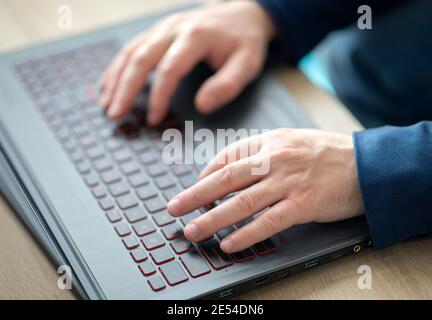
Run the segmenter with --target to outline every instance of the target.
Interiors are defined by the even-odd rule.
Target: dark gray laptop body
[[[353,252],[353,248],[366,247],[369,240],[368,229],[364,219],[356,219],[330,224],[311,224],[293,227],[271,238],[278,250],[274,253],[258,257],[246,263],[237,263],[219,271],[213,270],[205,276],[196,278],[189,277],[188,281],[155,293],[147,284],[147,280],[141,273],[106,218],[72,163],[42,118],[14,72],[14,65],[27,60],[67,51],[105,40],[115,41],[120,45],[161,18],[163,14],[140,19],[116,26],[0,56],[0,155],[1,191],[23,220],[52,256],[56,264],[69,264],[74,272],[74,285],[80,295],[92,299],[188,299],[209,297],[215,298],[234,293],[240,293],[272,282],[278,279]],[[288,92],[270,75],[265,74],[244,93],[235,103],[208,117],[199,116],[193,109],[192,96],[200,82],[209,72],[204,68],[199,68],[184,81],[173,102],[173,112],[183,120],[194,120],[195,127],[218,128],[247,128],[268,129],[280,127],[312,127],[313,125],[297,106]]]

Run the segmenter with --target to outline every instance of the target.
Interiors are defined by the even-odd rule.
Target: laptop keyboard
[[[191,278],[198,278],[229,267],[235,263],[243,263],[275,251],[276,247],[269,239],[241,252],[229,255],[220,250],[218,242],[243,224],[225,228],[209,239],[200,243],[192,243],[183,237],[182,229],[187,223],[210,209],[202,208],[179,218],[172,217],[166,210],[166,203],[179,192],[195,183],[199,168],[193,165],[185,164],[166,165],[161,158],[161,150],[165,146],[161,138],[162,131],[145,127],[145,113],[142,107],[145,102],[145,91],[127,120],[115,124],[107,119],[97,103],[97,80],[118,49],[116,41],[108,40],[77,49],[14,65],[14,69],[26,91],[35,103],[42,116],[54,133],[100,207],[101,213],[112,226],[113,230],[120,240],[152,290],[160,291],[187,281]],[[169,118],[162,127],[177,126],[175,119]]]

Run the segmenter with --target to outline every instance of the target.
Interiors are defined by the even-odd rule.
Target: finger
[[[172,199],[168,204],[167,209],[172,215],[177,216],[187,213],[221,198],[230,193],[244,188],[258,181],[260,177],[258,176],[251,175],[251,158],[246,158],[226,166],[221,170],[217,171],[201,180],[200,180],[194,185],[183,191]]]
[[[136,48],[149,36],[149,31],[136,37],[123,47],[103,73],[100,78],[99,84],[103,90],[103,94],[100,98],[99,102],[105,109],[111,102],[113,92],[118,82],[119,77],[125,66],[127,61]]]
[[[184,229],[184,234],[186,238],[192,241],[199,241],[206,239],[214,234],[218,231],[241,221],[260,211],[279,200],[282,195],[280,192],[267,192],[271,186],[269,180],[259,182],[244,190],[232,198],[190,222]]]
[[[193,38],[188,35],[183,35],[176,39],[160,62],[156,71],[156,78],[151,91],[149,103],[148,118],[149,125],[156,125],[160,122],[166,114],[172,97],[178,84],[182,77],[186,75],[205,55],[208,48],[203,38]]]
[[[233,53],[227,60],[218,72],[207,80],[205,82],[199,90],[196,96],[195,103],[199,111],[205,113],[209,113],[221,106],[231,101],[238,96],[243,88],[259,74],[263,60],[262,55],[249,48],[243,48]]]
[[[229,253],[237,252],[245,249],[261,241],[263,241],[269,238],[275,234],[297,223],[299,215],[304,214],[298,206],[290,199],[279,202],[253,220],[253,221],[240,228],[222,240],[221,244],[221,248],[224,252]]]
[[[220,170],[225,166],[233,162],[256,155],[259,151],[261,147],[261,140],[260,136],[254,136],[250,137],[247,137],[230,144],[226,147],[217,153],[207,165],[199,174],[199,179],[202,179],[216,171]]]
[[[145,85],[149,72],[154,69],[157,64],[170,45],[173,37],[169,35],[163,36],[155,36],[150,39],[137,48],[129,60],[124,70],[121,75],[114,93],[113,101],[108,110],[108,116],[114,119],[119,118],[126,114],[132,105],[136,96]]]

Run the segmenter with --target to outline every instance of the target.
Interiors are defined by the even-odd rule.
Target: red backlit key
[[[146,185],[144,185],[137,189],[136,193],[141,200],[146,200],[156,196],[158,193],[157,191],[152,185],[148,184]]]
[[[152,216],[154,220],[158,226],[164,226],[172,223],[175,222],[175,218],[173,218],[165,209],[164,211],[158,212],[153,214]]]
[[[125,246],[128,250],[131,250],[137,248],[139,245],[139,243],[137,239],[133,236],[127,236],[122,239],[122,240]]]
[[[117,209],[112,209],[108,211],[107,210],[106,215],[110,222],[114,223],[119,221],[122,220],[122,216],[118,211]]]
[[[147,235],[156,231],[156,229],[154,225],[150,220],[146,219],[147,220],[144,220],[134,224],[133,227],[134,232],[139,236],[142,236]]]
[[[132,194],[127,194],[117,198],[116,201],[120,209],[124,210],[138,205],[138,201],[134,195]]]
[[[171,251],[168,247],[163,247],[152,251],[150,254],[150,255],[155,263],[158,265],[160,265],[170,261],[174,259],[174,256]]]
[[[148,258],[146,253],[144,249],[140,248],[137,248],[130,251],[130,253],[133,259],[136,263],[140,263],[144,261]]]
[[[144,262],[143,262],[138,266],[140,270],[144,276],[148,276],[153,274],[157,271],[156,270],[153,265],[150,261],[146,261]]]
[[[135,207],[134,207],[125,211],[124,214],[126,218],[130,223],[134,223],[147,218],[147,214],[142,207],[137,206]]]
[[[171,261],[161,266],[159,269],[167,282],[168,282],[169,285],[174,286],[179,284],[188,280],[188,278],[186,274],[183,270],[180,265],[177,261]]]
[[[116,233],[121,237],[123,237],[131,234],[131,230],[129,226],[125,223],[120,223],[116,225],[115,228]]]
[[[194,248],[193,244],[188,240],[187,240],[184,238],[180,238],[174,240],[170,243],[174,251],[178,254],[180,254],[193,250]]]
[[[245,249],[245,250],[232,254],[233,257],[236,262],[243,262],[248,261],[254,258],[255,256],[254,252],[249,248]]]
[[[162,210],[166,208],[165,202],[161,197],[158,196],[154,197],[143,202],[147,210],[151,213],[153,213]]]
[[[219,242],[213,239],[200,244],[200,248],[206,258],[210,263],[214,269],[219,270],[232,265],[233,263],[229,255],[220,250]]]
[[[142,238],[141,240],[143,244],[147,250],[153,250],[157,248],[161,247],[165,245],[165,243],[161,235],[157,233],[153,233]]]
[[[171,224],[164,227],[161,230],[164,236],[167,240],[170,240],[177,239],[183,236],[183,233],[181,228],[176,222],[175,224]]]
[[[210,269],[204,260],[198,252],[194,250],[183,255],[179,258],[188,272],[193,278],[199,277],[208,273],[210,273]]]
[[[152,289],[152,290],[156,292],[159,291],[163,290],[166,287],[164,282],[162,278],[160,276],[156,276],[148,280],[148,283]]]
[[[259,255],[263,255],[271,253],[277,250],[276,249],[276,248],[272,241],[269,239],[268,239],[254,245],[253,247],[257,254]]]
[[[114,204],[112,200],[110,198],[106,197],[100,200],[99,199],[99,204],[102,209],[104,210],[108,210],[114,208]]]

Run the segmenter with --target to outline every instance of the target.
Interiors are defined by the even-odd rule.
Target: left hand
[[[212,202],[236,191],[242,190],[237,195],[212,209],[189,223],[184,230],[185,237],[192,241],[199,241],[207,238],[224,228],[246,219],[264,209],[269,208],[252,221],[223,239],[221,249],[228,253],[240,251],[277,233],[293,225],[314,222],[329,222],[346,219],[363,214],[364,210],[356,170],[352,138],[348,135],[308,129],[277,129],[263,134],[242,140],[228,146],[217,155],[200,174],[200,179],[195,185],[177,195],[168,205],[169,212],[175,216],[180,216]],[[269,161],[268,172],[260,175],[253,174],[253,168],[264,161]],[[246,155],[243,148],[254,145],[255,151]]]

